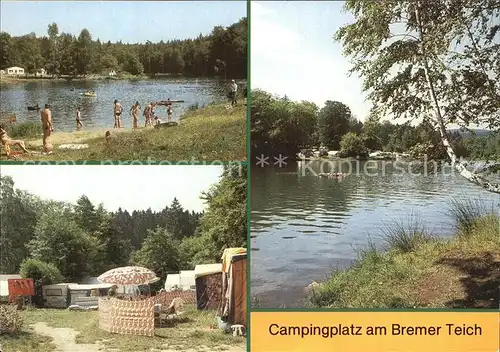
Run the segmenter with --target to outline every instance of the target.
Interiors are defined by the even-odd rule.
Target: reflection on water
[[[343,164],[331,170],[337,172],[354,172],[341,181],[319,178],[297,165],[291,165],[285,168],[259,167],[252,168],[251,181],[252,216],[251,221],[251,262],[252,296],[257,296],[260,307],[301,306],[304,293],[304,288],[314,280],[320,281],[335,268],[344,268],[353,262],[360,248],[365,248],[370,240],[380,247],[383,243],[381,232],[389,222],[398,220],[409,221],[411,217],[422,219],[430,231],[439,236],[446,237],[453,233],[452,224],[447,215],[451,199],[482,197],[489,206],[499,207],[500,196],[490,193],[470,183],[458,175],[440,174],[432,176],[412,175],[399,172],[389,164],[381,169],[381,162],[376,163],[377,168],[371,170],[371,176],[363,175],[364,162],[360,162],[361,170],[356,174],[354,163]],[[321,170],[319,162],[312,162],[312,169],[316,172],[329,172],[328,166]]]
[[[77,106],[82,107],[82,118],[85,128],[100,127],[112,127],[114,122],[113,113],[113,103],[115,99],[119,100],[124,107],[123,124],[126,128],[132,128],[132,120],[127,110],[138,100],[143,109],[148,102],[171,99],[184,100],[184,103],[175,103],[173,119],[178,120],[182,113],[192,105],[198,104],[202,106],[212,102],[226,99],[228,87],[227,83],[213,79],[155,79],[153,80],[123,81],[76,81],[72,82],[60,81],[43,81],[8,85],[2,88],[0,95],[1,117],[10,114],[15,114],[19,122],[30,121],[38,122],[40,119],[38,111],[28,111],[26,106],[50,104],[53,114],[54,123],[56,130],[71,131],[76,128],[75,116]],[[162,118],[166,118],[167,112],[165,107],[157,107],[156,114]],[[81,94],[87,90],[96,91],[97,97],[86,97]],[[140,121],[143,120],[141,111]]]

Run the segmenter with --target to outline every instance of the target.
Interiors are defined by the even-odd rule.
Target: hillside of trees
[[[313,103],[305,101],[295,102],[286,97],[279,97],[260,90],[253,90],[252,95],[251,132],[252,154],[257,155],[286,155],[292,158],[303,148],[323,146],[331,150],[341,150],[341,155],[350,156],[363,155],[370,151],[380,150],[395,152],[406,152],[416,155],[426,154],[433,159],[447,159],[447,153],[442,143],[440,134],[430,122],[424,121],[417,125],[412,125],[409,121],[403,124],[394,124],[387,120],[383,121],[374,116],[370,116],[363,123],[354,116],[346,104],[336,101],[327,101],[322,109]],[[456,131],[449,131],[451,142],[458,156],[478,160],[500,160],[500,133],[492,132],[486,135],[483,130],[481,135]]]
[[[7,32],[0,32],[0,69],[15,66],[23,67],[31,75],[43,67],[50,76],[82,76],[101,73],[112,70],[137,75],[169,74],[191,76],[228,76],[246,79],[247,71],[247,19],[243,18],[227,28],[216,26],[209,35],[200,35],[196,38],[154,43],[150,42],[133,44],[102,42],[86,29],[82,29],[78,36],[60,31],[56,23],[49,24],[46,36],[38,37],[33,33],[14,38]]]
[[[128,212],[121,209],[115,212],[109,212],[101,205],[94,204],[84,195],[74,204],[42,199],[25,191],[17,189],[12,178],[5,176],[0,177],[0,216],[1,220],[0,253],[0,274],[20,273],[41,273],[36,279],[50,277],[52,281],[78,282],[88,276],[97,276],[112,268],[134,264],[151,268],[164,281],[168,273],[193,269],[196,264],[219,262],[223,249],[230,247],[246,247],[247,228],[246,223],[246,170],[240,175],[236,169],[227,167],[219,182],[201,196],[207,204],[206,212],[197,213],[184,209],[176,199],[161,211],[143,210]]]

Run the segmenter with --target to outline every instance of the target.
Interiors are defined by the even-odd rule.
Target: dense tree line
[[[252,94],[252,125],[251,134],[253,155],[283,154],[293,157],[303,148],[324,146],[330,150],[341,150],[340,156],[360,156],[376,150],[405,153],[409,153],[415,156],[425,154],[434,159],[447,159],[447,153],[442,143],[440,134],[428,120],[423,120],[419,125],[413,125],[409,122],[401,124],[394,124],[387,120],[382,121],[374,115],[369,116],[367,120],[363,123],[354,116],[348,106],[339,101],[327,101],[321,110],[313,103],[305,101],[295,102],[286,97],[278,97],[256,89]],[[468,135],[453,131],[448,134],[458,156],[476,159],[489,159],[500,160],[500,134],[494,133],[484,136]]]
[[[101,205],[95,205],[84,195],[74,204],[42,199],[22,190],[16,189],[12,177],[0,177],[1,225],[0,248],[0,273],[11,274],[21,272],[43,281],[43,277],[74,282],[88,276],[97,276],[112,268],[132,264],[143,265],[153,270],[164,280],[168,273],[193,268],[196,264],[218,262],[224,248],[246,246],[246,172],[239,173],[233,168],[226,168],[220,182],[200,196],[206,201],[207,209],[201,214],[184,209],[176,199],[161,211],[157,212],[150,210],[129,212],[121,210],[109,212]]]
[[[102,42],[98,39],[94,40],[88,29],[83,29],[78,36],[59,31],[58,25],[54,22],[48,26],[47,36],[38,37],[33,33],[14,38],[7,32],[0,32],[0,69],[15,66],[25,67],[26,72],[32,74],[43,67],[52,76],[83,76],[91,74],[100,74],[112,70],[119,72],[126,72],[133,75],[148,74],[178,74],[194,76],[217,76],[246,77],[247,67],[247,18],[241,20],[226,28],[220,26],[214,27],[210,35],[200,35],[194,39],[174,40],[156,43],[149,42],[133,44]]]

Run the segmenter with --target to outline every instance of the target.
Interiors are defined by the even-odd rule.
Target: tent
[[[195,290],[195,270],[190,270],[188,271],[181,271],[177,274],[168,274],[165,283],[165,287],[164,285],[166,291],[183,290],[183,291],[190,290]]]
[[[166,279],[164,287],[166,291],[172,291],[180,288],[180,274],[168,274]]]
[[[196,297],[197,309],[217,309],[220,305],[222,294],[222,264],[218,263],[219,264],[209,264],[197,265],[194,270],[196,293]]]
[[[221,307],[219,314],[224,321],[231,325],[240,324],[246,327],[247,309],[247,282],[246,278],[247,268],[247,252],[246,248],[229,248],[224,251],[222,257],[222,271],[223,269],[222,279],[223,283],[222,288]]]

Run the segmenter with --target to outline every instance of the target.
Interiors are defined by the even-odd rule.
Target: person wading
[[[234,78],[231,82],[230,87],[230,92],[231,104],[232,106],[236,106],[237,104],[237,98],[236,100],[237,94],[238,86],[235,81]]]
[[[136,101],[136,103],[131,107],[130,112],[132,116],[133,124],[133,128],[138,128],[138,115],[141,107],[138,101]]]
[[[114,103],[114,120],[115,120],[114,124],[114,128],[121,128],[121,114],[123,110],[123,108],[119,102],[117,101],[119,100],[115,100]]]
[[[77,131],[81,129],[83,126],[83,124],[81,120],[81,111],[79,106],[77,109],[76,115],[76,119]]]
[[[51,132],[53,132],[53,128],[51,112],[48,103],[47,105],[46,103],[44,108],[41,112],[41,117],[43,132],[43,143],[44,151],[47,153],[51,152],[50,147],[49,139],[51,135]]]
[[[152,110],[152,103],[149,103],[145,108],[143,112],[143,115],[145,119],[145,127],[149,125],[150,125],[150,118]]]

